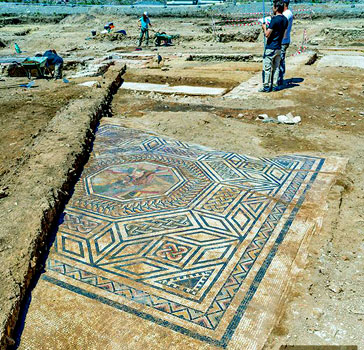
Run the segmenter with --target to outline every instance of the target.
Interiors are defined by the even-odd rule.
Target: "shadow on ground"
[[[300,86],[300,82],[301,83],[305,80],[302,78],[292,78],[284,80],[284,84],[281,86],[280,86],[279,90],[291,89],[292,88]]]

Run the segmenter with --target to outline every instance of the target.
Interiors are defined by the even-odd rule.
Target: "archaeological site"
[[[0,0],[0,350],[364,350],[364,0],[57,0]]]

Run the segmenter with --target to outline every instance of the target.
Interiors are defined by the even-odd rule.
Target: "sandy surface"
[[[2,83],[0,93],[0,107],[1,111],[0,130],[0,147],[2,150],[0,157],[0,188],[10,187],[13,177],[26,160],[35,138],[40,135],[50,120],[55,116],[56,112],[65,107],[71,100],[80,97],[83,89],[76,85],[69,85],[52,81],[38,80],[31,89],[23,88],[19,87],[19,84],[27,84],[29,79],[23,78],[9,79]]]
[[[364,102],[363,70],[358,68],[332,67],[319,68],[316,61],[313,65],[305,65],[306,60],[299,61],[289,57],[287,79],[292,79],[290,87],[274,94],[264,95],[249,91],[249,98],[205,97],[191,97],[126,91],[121,88],[113,101],[112,110],[114,117],[119,118],[129,127],[152,131],[184,141],[205,145],[211,148],[258,156],[273,156],[277,154],[294,153],[341,156],[350,159],[346,176],[338,181],[330,195],[328,216],[324,218],[323,231],[312,239],[307,260],[307,267],[302,271],[293,287],[291,296],[282,312],[282,319],[273,332],[265,349],[279,349],[280,345],[325,344],[364,344],[364,309],[361,301],[364,297],[364,277],[362,269],[364,261],[364,218],[362,209],[364,205]],[[213,36],[205,30],[211,24],[209,19],[152,18],[158,28],[181,34],[176,46],[144,49],[138,58],[118,56],[119,61],[127,63],[128,71],[125,81],[217,87],[232,89],[240,83],[260,74],[260,62],[205,62],[185,61],[190,53],[251,53],[257,61],[263,48],[261,36],[254,42],[215,42]],[[54,46],[66,59],[81,61],[88,57],[99,58],[109,55],[133,54],[138,33],[134,17],[93,16],[82,15],[65,19],[61,24],[46,24],[12,25],[2,28],[0,39],[6,41],[8,46],[0,50],[0,56],[9,56],[13,50],[11,45],[15,41],[31,54]],[[6,90],[0,90],[0,104],[10,107],[2,120],[1,143],[7,146],[6,162],[1,162],[2,174],[11,173],[24,156],[23,147],[31,144],[31,137],[44,127],[57,110],[80,93],[78,87],[40,81],[39,88],[28,91],[18,90],[12,95]],[[352,55],[363,55],[362,19],[320,19],[315,21],[296,20],[289,55],[294,54],[302,42],[303,30],[307,31],[310,52],[317,51],[319,57],[329,54]],[[128,37],[121,40],[89,39],[91,29],[101,30],[106,21],[114,21],[118,29],[127,29]],[[254,120],[261,112],[273,117],[290,112],[301,116],[302,121],[298,126],[264,123]],[[336,29],[360,28],[359,34],[333,35]],[[221,33],[237,33],[242,29],[223,27]],[[159,66],[155,60],[157,51],[162,55],[163,61]],[[7,77],[4,84],[14,84],[19,81]],[[26,29],[32,29],[27,35],[16,35]],[[82,63],[75,70],[84,68],[88,64]],[[9,176],[2,186],[13,181]],[[19,100],[24,103],[16,105]]]
[[[364,202],[363,155],[364,131],[362,70],[342,67],[330,68],[317,68],[317,64],[311,65],[294,65],[288,66],[287,77],[299,82],[291,88],[264,97],[254,92],[249,99],[228,100],[223,98],[193,98],[181,96],[166,96],[126,92],[121,89],[113,101],[114,116],[121,118],[127,126],[149,130],[185,141],[196,143],[215,148],[253,155],[271,156],[276,154],[295,153],[342,156],[349,158],[348,174],[335,185],[330,196],[329,213],[324,220],[322,232],[313,238],[309,251],[306,269],[300,273],[297,283],[293,287],[291,297],[282,313],[283,319],[274,330],[265,349],[279,349],[280,345],[363,344],[363,309],[360,301],[364,295],[363,284],[364,276],[361,268],[364,260],[364,248],[362,236],[364,232],[364,220],[362,209]],[[268,113],[271,118],[288,112],[301,116],[303,123],[293,126],[266,124],[254,119],[261,113]],[[255,63],[223,63],[219,66],[226,70],[223,75],[210,75],[215,79],[223,79],[231,73],[240,74],[239,67],[244,67],[246,80],[255,69],[248,72],[249,67],[255,67]],[[149,82],[155,82],[170,74],[172,81],[178,62],[167,62],[169,71],[157,73]],[[308,26],[310,35],[318,34],[322,22]],[[141,69],[131,77],[134,82],[136,74],[142,75],[139,81],[146,81]],[[205,64],[197,69],[207,71],[212,63]],[[349,53],[357,54],[357,50],[346,49]],[[134,101],[132,105],[128,104],[130,100]]]
[[[24,296],[35,274],[42,267],[41,260],[43,255],[50,243],[50,236],[54,226],[58,222],[58,218],[68,195],[72,190],[75,181],[88,155],[93,132],[100,117],[108,114],[108,104],[112,94],[120,84],[123,67],[116,67],[109,70],[101,84],[105,88],[94,88],[84,93],[57,112],[45,127],[28,142],[30,137],[24,138],[23,147],[18,155],[21,160],[16,167],[8,162],[10,169],[6,175],[7,183],[0,202],[0,259],[1,263],[0,280],[0,349],[6,348],[6,344],[13,344],[11,332],[15,325],[20,305],[24,300]],[[24,126],[30,130],[30,125],[24,122]]]

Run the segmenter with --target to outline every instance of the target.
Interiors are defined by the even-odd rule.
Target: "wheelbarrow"
[[[20,63],[21,65],[25,70],[28,78],[31,79],[33,70],[36,70],[38,78],[44,77],[46,62],[47,64],[47,57],[27,57],[24,61]]]
[[[156,46],[161,46],[163,42],[164,47],[165,46],[173,45],[172,44],[172,40],[180,37],[178,36],[180,35],[168,35],[164,32],[158,33],[160,32],[156,32],[154,35],[155,40],[154,41]]]

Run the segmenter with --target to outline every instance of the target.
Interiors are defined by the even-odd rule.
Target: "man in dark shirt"
[[[63,64],[63,60],[62,57],[59,56],[55,50],[48,50],[42,55],[45,57],[47,57],[47,64],[46,62],[47,67],[54,66],[54,78],[57,79],[61,79],[62,77]]]
[[[258,91],[269,92],[278,90],[279,70],[281,50],[281,43],[288,25],[288,20],[283,14],[284,5],[282,0],[274,0],[273,11],[274,15],[271,20],[268,27],[265,23],[262,26],[267,41],[265,47],[263,58],[263,88]]]

